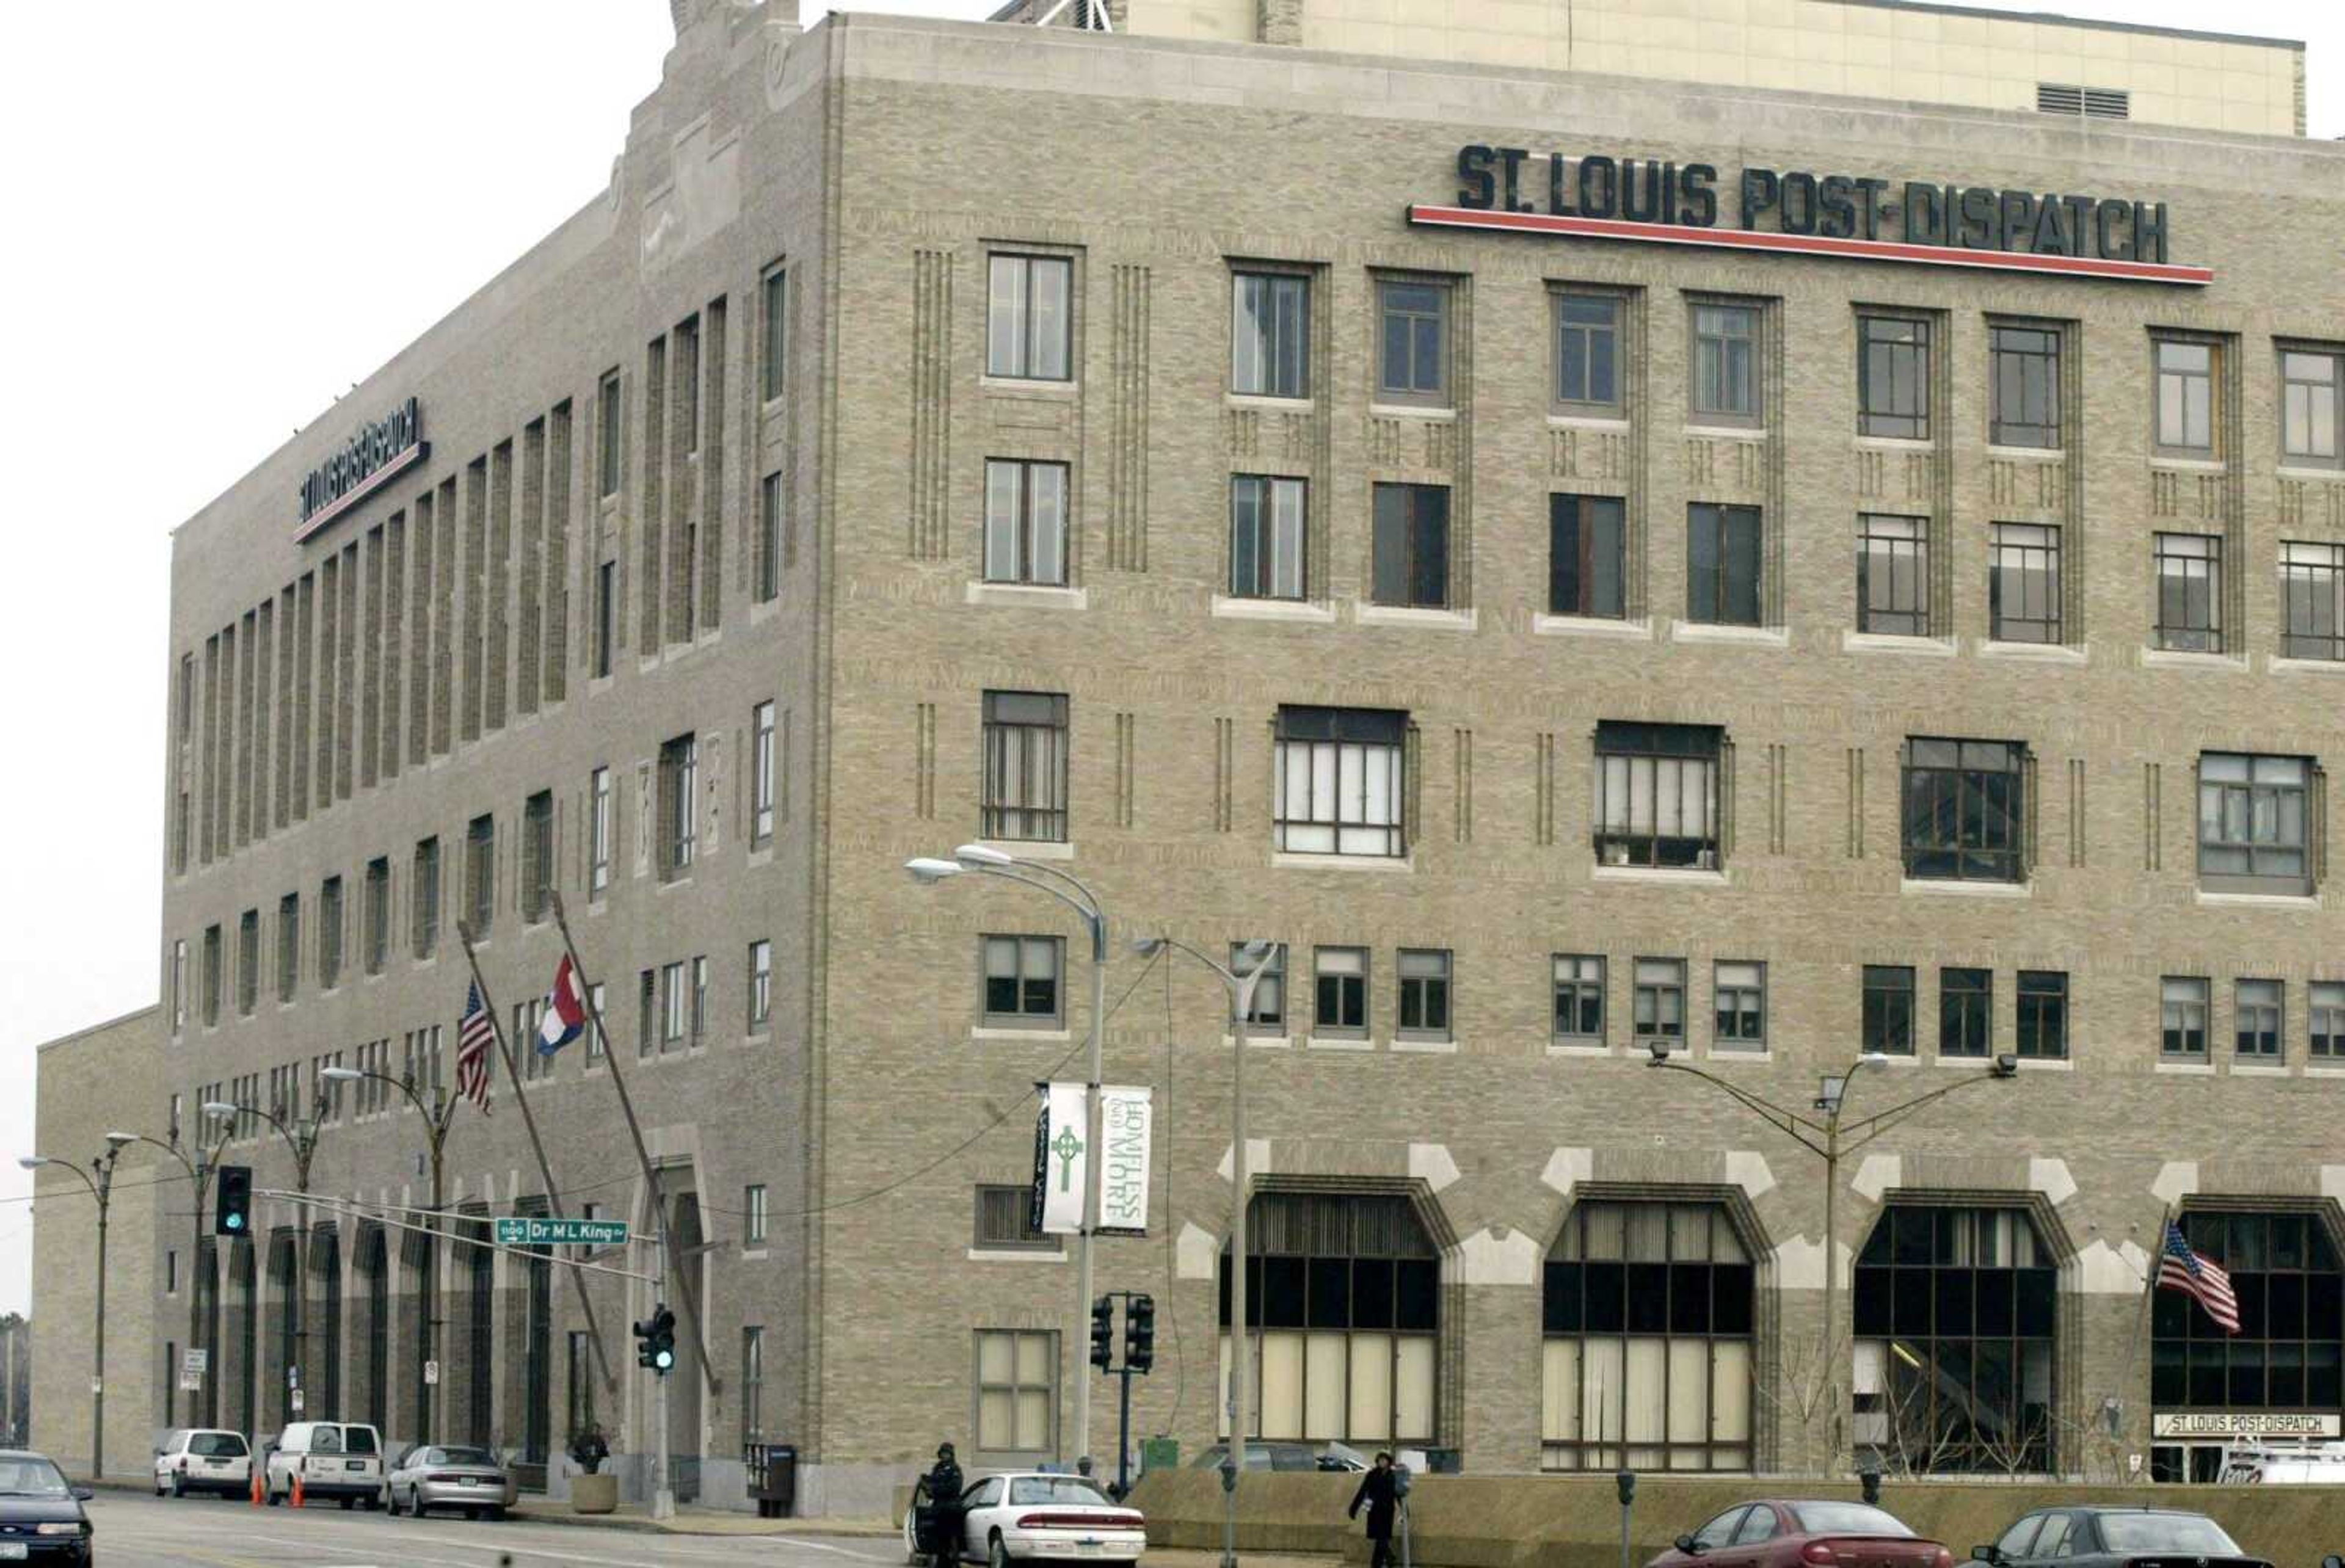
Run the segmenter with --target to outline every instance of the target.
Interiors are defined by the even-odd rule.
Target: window
[[[1321,947],[1315,950],[1315,1008],[1313,1036],[1323,1038],[1366,1038],[1368,1035],[1367,987],[1368,950],[1357,947]]]
[[[1414,950],[1399,949],[1396,966],[1398,986],[1398,1036],[1403,1038],[1445,1041],[1451,1039],[1452,954],[1447,950]]]
[[[1915,970],[1909,966],[1863,966],[1862,1007],[1862,1053],[1909,1057],[1915,1055]]]
[[[1288,853],[1355,855],[1398,858],[1406,854],[1405,812],[1406,713],[1390,711],[1283,706],[1278,712],[1274,754],[1274,848]]]
[[[1554,614],[1619,619],[1625,615],[1625,502],[1618,497],[1568,494],[1550,494],[1550,551],[1548,611]]]
[[[756,602],[767,603],[778,596],[785,522],[781,473],[767,473],[760,481],[758,498],[758,530],[755,575]]]
[[[1984,1058],[1989,1055],[1992,1038],[1992,970],[1974,967],[1946,967],[1941,969],[1938,1051],[1941,1057]]]
[[[2345,660],[2345,545],[2294,541],[2282,541],[2280,569],[2283,623],[2280,652],[2283,657],[2335,661]]]
[[[1694,347],[1692,374],[1692,412],[1697,418],[1724,423],[1757,425],[1762,417],[1758,378],[1759,308],[1751,305],[1696,304],[1692,309]]]
[[[1858,1256],[1853,1290],[1855,1443],[1867,1458],[1911,1473],[2043,1473],[2055,1470],[2054,1388],[2058,1297],[2055,1262],[2023,1210],[1895,1204],[1885,1209]]]
[[[982,1021],[987,1027],[1019,1028],[1058,1028],[1063,1021],[1061,980],[1064,943],[1058,937],[1029,936],[988,936],[982,938],[984,991]]]
[[[2157,580],[2157,645],[2161,649],[2219,653],[2225,650],[2222,611],[2222,541],[2218,536],[2160,533],[2155,535],[2154,553]]]
[[[2317,815],[2310,808],[2314,768],[2305,758],[2210,753],[2201,754],[2198,766],[2199,870],[2201,886],[2208,890],[2308,895],[2314,887],[2308,833]]]
[[[1068,699],[1064,694],[990,691],[984,693],[982,730],[983,793],[980,814],[980,835],[998,840],[1067,842],[1070,828],[1067,804],[1069,734]]]
[[[739,1397],[743,1443],[747,1444],[760,1441],[764,1435],[762,1421],[762,1390],[764,1369],[764,1328],[760,1326],[745,1326],[742,1330],[742,1360]]]
[[[554,816],[553,798],[551,791],[541,791],[529,796],[524,804],[522,875],[522,903],[524,920],[533,925],[543,920],[549,914],[555,872]]]
[[[1440,609],[1449,604],[1449,490],[1445,486],[1379,483],[1374,486],[1372,600],[1380,605]]]
[[[1996,523],[1992,528],[1990,573],[1990,640],[2001,642],[2058,644],[2063,639],[2060,529],[2051,525]]]
[[[2021,1058],[2062,1059],[2068,1055],[2068,976],[2064,972],[2022,970],[2016,975],[2016,1053]]]
[[[2282,456],[2289,463],[2308,466],[2336,467],[2345,459],[2345,397],[2340,397],[2340,382],[2345,382],[2345,354],[2285,349],[2281,351]]]
[[[980,1455],[1046,1455],[1053,1450],[1057,1398],[1057,1335],[1045,1331],[980,1330],[975,1334],[977,1449]]]
[[[390,916],[390,864],[387,857],[378,857],[369,862],[363,874],[361,934],[365,970],[370,975],[381,975],[387,966]]]
[[[2243,979],[2236,981],[2234,1007],[2237,1052],[2239,1057],[2278,1061],[2282,1056],[2284,989],[2279,980]]]
[[[620,374],[615,369],[604,373],[599,388],[599,455],[598,461],[599,494],[605,497],[615,495],[620,488],[624,434]]]
[[[614,800],[610,770],[606,765],[594,768],[590,776],[589,873],[588,888],[590,898],[601,895],[610,885],[612,869]]]
[[[706,956],[695,956],[691,962],[692,993],[690,1002],[689,1039],[695,1046],[705,1043],[708,1023],[711,968]]]
[[[747,980],[746,1032],[753,1035],[762,1033],[771,1027],[772,946],[770,939],[759,939],[748,945],[746,963]]]
[[[493,815],[487,813],[472,820],[467,828],[464,895],[467,918],[474,941],[485,940],[489,935],[493,921],[495,845]]]
[[[1719,767],[1724,732],[1715,727],[1602,721],[1596,733],[1595,855],[1599,865],[1716,870],[1721,865]]]
[[[2167,1057],[2205,1059],[2208,1054],[2209,983],[2205,976],[2166,976],[2161,978],[2161,1021],[2160,1055]]]
[[[1688,620],[1699,623],[1757,626],[1761,622],[1760,602],[1761,513],[1754,507],[1696,503],[1689,506]]]
[[[987,482],[983,575],[988,582],[1051,586],[1065,585],[1068,464],[1054,462],[989,459],[986,466]]]
[[[1557,402],[1564,407],[1608,414],[1619,412],[1623,406],[1619,374],[1620,298],[1602,295],[1564,294],[1555,297]]]
[[[321,883],[318,914],[319,984],[321,990],[331,990],[339,985],[343,960],[344,901],[342,877],[331,875]]]
[[[787,386],[786,373],[787,338],[787,271],[777,267],[764,274],[760,296],[763,335],[761,389],[764,400],[769,403],[783,398]]]
[[[1447,284],[1386,279],[1377,284],[1380,332],[1380,347],[1377,393],[1378,400],[1446,406],[1447,400],[1447,327],[1451,290]]]
[[[2319,1214],[2216,1210],[2193,1207],[2175,1218],[2190,1247],[2227,1270],[2238,1311],[2240,1333],[2228,1335],[2195,1300],[2177,1290],[2154,1290],[2151,1306],[2151,1400],[2157,1410],[2335,1411],[2340,1401],[2340,1341],[2345,1336],[2345,1278],[2328,1228]]]
[[[2018,743],[1916,737],[1905,748],[1902,832],[1905,876],[1915,879],[2018,882],[2025,880],[2025,753]]]
[[[1766,1040],[1765,966],[1760,962],[1720,962],[1714,964],[1714,1047],[1720,1049],[1765,1049]]]
[[[1685,988],[1686,966],[1683,959],[1639,958],[1636,960],[1633,1007],[1635,1034],[1640,1042],[1682,1042],[1685,1035]]]
[[[1032,1189],[1029,1185],[979,1185],[976,1189],[975,1246],[978,1249],[1057,1252],[1061,1250],[1057,1239],[1036,1229],[1032,1222]]]
[[[698,455],[702,436],[700,368],[701,364],[699,319],[695,316],[678,324],[674,334],[675,359],[675,389],[683,405],[676,416],[687,456]]]
[[[990,258],[987,373],[993,377],[1055,380],[1070,379],[1071,325],[1071,262],[1070,258],[996,254]]]
[[[646,967],[639,972],[638,1057],[652,1056],[655,1048],[658,1037],[658,972]]]
[[[1553,1037],[1559,1041],[1602,1043],[1605,1036],[1605,959],[1593,955],[1557,955],[1552,957]]]
[[[746,1247],[762,1246],[767,1239],[768,1213],[766,1187],[763,1184],[749,1184],[745,1187],[743,1207],[743,1240]]]
[[[594,590],[593,676],[598,680],[612,675],[615,630],[615,561],[606,560],[596,566]]]
[[[259,916],[257,909],[248,909],[239,917],[238,937],[237,1007],[239,1015],[249,1017],[254,1013],[257,1002],[258,971],[259,957]]]
[[[2213,394],[2217,351],[2211,343],[2157,339],[2153,345],[2156,384],[2155,446],[2160,452],[2212,458],[2215,451]]]
[[[604,1031],[605,1017],[605,985],[600,981],[588,987],[587,997],[589,1007],[586,1035],[587,1057],[590,1063],[603,1058],[608,1047]]]
[[[1286,945],[1274,944],[1262,965],[1248,1004],[1244,1031],[1250,1036],[1279,1037],[1286,1033]],[[1232,973],[1243,976],[1253,966],[1244,954],[1244,943],[1231,943],[1228,960]]]
[[[660,750],[658,783],[661,831],[660,869],[663,881],[678,879],[691,870],[696,852],[697,750],[695,734],[688,733],[665,741]]]
[[[776,790],[776,704],[771,699],[756,704],[752,712],[751,807],[752,817],[751,836],[753,847],[761,847],[770,843],[774,833]]]
[[[277,918],[277,967],[276,983],[277,999],[282,1004],[293,1001],[298,983],[300,932],[299,894],[288,893],[280,897]]]
[[[1859,317],[1859,431],[1864,436],[1922,440],[1930,438],[1931,325],[1927,320],[1883,316]]]
[[[2055,450],[2061,446],[2061,333],[2055,328],[1996,324],[1990,329],[1991,444],[2008,447]]]
[[[1233,275],[1232,390],[1237,394],[1297,399],[1309,398],[1310,279],[1304,275],[1240,272]]]
[[[685,1040],[686,1006],[685,965],[680,960],[663,965],[660,973],[660,1042],[663,1051]]]
[[[1544,1266],[1542,1284],[1542,1468],[1561,1471],[1751,1469],[1755,1274],[1748,1252],[1721,1205],[1584,1199],[1574,1206]]]
[[[2345,1057],[2345,982],[2314,981],[2309,986],[2309,1006],[2310,1020],[2309,1052],[2312,1057],[2323,1058]]]
[[[222,992],[223,935],[221,926],[216,924],[207,927],[203,936],[202,961],[199,993],[203,1024],[208,1027],[215,1027],[218,1022]]]
[[[172,1032],[175,1036],[184,1031],[188,1013],[187,995],[188,950],[186,939],[177,939],[173,943],[169,963]]]
[[[1231,593],[1233,597],[1300,600],[1306,594],[1307,481],[1302,479],[1235,474],[1231,481]]]
[[[1857,627],[1862,633],[1924,637],[1931,634],[1928,519],[1920,517],[1860,513],[1858,530]]]

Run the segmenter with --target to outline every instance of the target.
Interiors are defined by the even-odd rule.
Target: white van
[[[154,1477],[157,1494],[179,1496],[206,1492],[230,1496],[243,1496],[249,1492],[249,1452],[245,1437],[239,1432],[207,1429],[174,1429],[155,1450]]]
[[[385,1480],[380,1435],[371,1425],[327,1421],[291,1422],[267,1452],[263,1489],[270,1506],[289,1502],[297,1474],[301,1482],[305,1501],[336,1499],[345,1510],[360,1504],[371,1511],[379,1506]]]
[[[2227,1451],[2221,1482],[2225,1484],[2323,1483],[2345,1485],[2345,1442],[2319,1443],[2269,1443],[2238,1444]]]

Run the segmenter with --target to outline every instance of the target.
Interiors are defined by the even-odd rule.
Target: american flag
[[[458,1094],[476,1103],[484,1115],[490,1111],[489,1098],[492,1077],[489,1053],[494,1038],[494,1025],[476,980],[470,987],[465,1011],[460,1019],[455,1078]]]
[[[2237,1301],[2228,1272],[2213,1260],[2193,1250],[2178,1223],[2169,1219],[2157,1282],[2157,1288],[2177,1290],[2195,1300],[2227,1333],[2237,1335],[2241,1330]]]

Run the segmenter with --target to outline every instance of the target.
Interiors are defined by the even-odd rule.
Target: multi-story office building
[[[1474,1469],[1783,1469],[1876,1452],[1912,1469],[2194,1472],[2228,1431],[2338,1431],[2345,1010],[2324,767],[2345,748],[2345,147],[2301,139],[2295,46],[2032,21],[2029,49],[1958,8],[1801,3],[1701,32],[1724,59],[1837,30],[1853,66],[1834,96],[1629,35],[1591,61],[1296,10],[1061,11],[1041,27],[837,15],[805,32],[781,3],[693,5],[604,193],[176,533],[163,969],[170,1090],[301,1116],[326,1088],[311,1187],[366,1205],[299,1239],[289,1204],[214,1259],[217,1416],[269,1428],[298,1360],[310,1407],[501,1442],[543,1464],[590,1418],[644,1452],[650,1396],[622,1341],[650,1286],[590,1285],[617,1379],[600,1377],[576,1293],[552,1264],[456,1249],[438,1268],[438,1382],[423,1381],[424,1249],[371,1217],[431,1197],[421,1098],[449,1091],[471,930],[501,1017],[527,1029],[559,956],[558,894],[609,1027],[525,1073],[565,1209],[671,1221],[705,1316],[710,1378],[673,1377],[662,1394],[708,1496],[737,1496],[743,1442],[799,1444],[812,1507],[872,1510],[940,1437],[987,1463],[1114,1449],[1111,1401],[1068,1431],[1085,1355],[1070,1246],[1028,1228],[1034,1082],[1082,1075],[1089,952],[1059,903],[993,878],[917,886],[903,863],[977,837],[1081,878],[1111,912],[1107,1078],[1154,1087],[1161,1113],[1148,1235],[1101,1239],[1098,1286],[1156,1295],[1161,1361],[1135,1399],[1140,1429],[1212,1441],[1234,1049],[1245,1052],[1262,1434],[1455,1448]],[[462,1106],[445,1140],[448,1202],[469,1216],[548,1205],[504,1083],[492,1118]],[[1848,1120],[1950,1088],[1827,1168],[1736,1097],[1806,1108],[1862,1052]],[[2235,1337],[2147,1290],[2169,1217],[2232,1273],[2247,1320]],[[1277,965],[1233,1047],[1213,978],[1124,941],[1163,932],[1209,953],[1268,939]],[[286,1144],[255,1114],[230,1144],[276,1191],[293,1184]],[[647,1194],[616,1117],[613,1066],[628,1074],[664,1192]],[[1560,25],[1493,7],[1497,35]]]

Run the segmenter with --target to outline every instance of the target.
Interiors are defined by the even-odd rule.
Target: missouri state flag
[[[571,957],[565,954],[560,962],[551,992],[545,1002],[536,1044],[538,1054],[550,1057],[579,1036],[585,1027],[587,1013]]]

